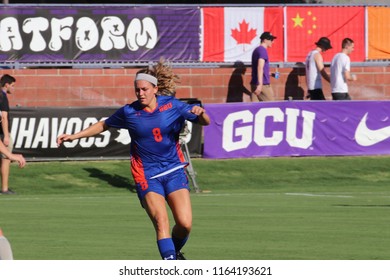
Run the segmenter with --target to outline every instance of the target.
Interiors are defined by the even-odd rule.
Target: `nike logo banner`
[[[210,125],[204,128],[204,157],[211,158],[225,158],[283,156],[315,156],[348,155],[375,155],[390,154],[390,101],[330,101],[322,102],[294,101],[289,102],[238,103],[230,104],[206,104],[205,107],[212,121]]]
[[[390,138],[390,126],[382,127],[384,128],[372,129],[368,128],[367,124],[368,120],[368,114],[367,112],[359,123],[357,128],[355,132],[355,139],[358,144],[362,146],[372,146],[384,141],[389,138]],[[386,117],[387,121],[388,117]]]

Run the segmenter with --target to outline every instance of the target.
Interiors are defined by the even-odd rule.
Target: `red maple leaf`
[[[232,33],[231,35],[237,42],[237,44],[250,44],[252,40],[256,37],[257,29],[250,28],[252,29],[248,30],[249,24],[244,20],[240,23],[239,24],[239,31],[236,27],[235,29],[231,29]]]

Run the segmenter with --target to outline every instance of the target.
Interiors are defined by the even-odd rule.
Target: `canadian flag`
[[[206,62],[233,62],[238,61],[247,62],[251,62],[251,56],[253,51],[260,43],[259,37],[264,31],[268,31],[277,37],[273,45],[269,50],[269,56],[271,61],[283,61],[283,7],[236,8],[232,7],[207,7],[202,9],[202,43],[201,52],[202,60]]]

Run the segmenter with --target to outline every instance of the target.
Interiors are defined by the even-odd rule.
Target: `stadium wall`
[[[73,107],[120,106],[135,100],[133,85],[133,77],[140,68],[110,69],[1,69],[0,74],[10,73],[17,79],[15,95],[9,97],[11,107]],[[177,90],[177,98],[198,98],[204,103],[225,103],[229,89],[241,88],[240,79],[233,79],[236,74],[234,67],[186,68],[182,67],[176,69],[176,73],[182,78]],[[358,67],[352,67],[351,72],[356,73],[359,80],[350,84],[350,94],[354,100],[390,100],[390,70],[388,66]],[[287,100],[290,95],[293,100],[303,100],[307,92],[304,69],[300,67],[292,68],[279,68],[280,79],[272,79],[272,84],[278,101]],[[249,89],[251,70],[247,64],[246,73],[242,76],[243,86]],[[237,90],[234,93],[245,102],[250,102],[249,97]],[[325,84],[324,91],[327,99],[331,100],[329,84]]]

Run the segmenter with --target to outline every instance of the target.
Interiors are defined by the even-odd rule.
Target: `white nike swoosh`
[[[368,128],[366,122],[368,113],[366,113],[358,125],[355,132],[355,140],[359,145],[364,146],[371,146],[383,141],[390,137],[390,126],[374,130]]]

